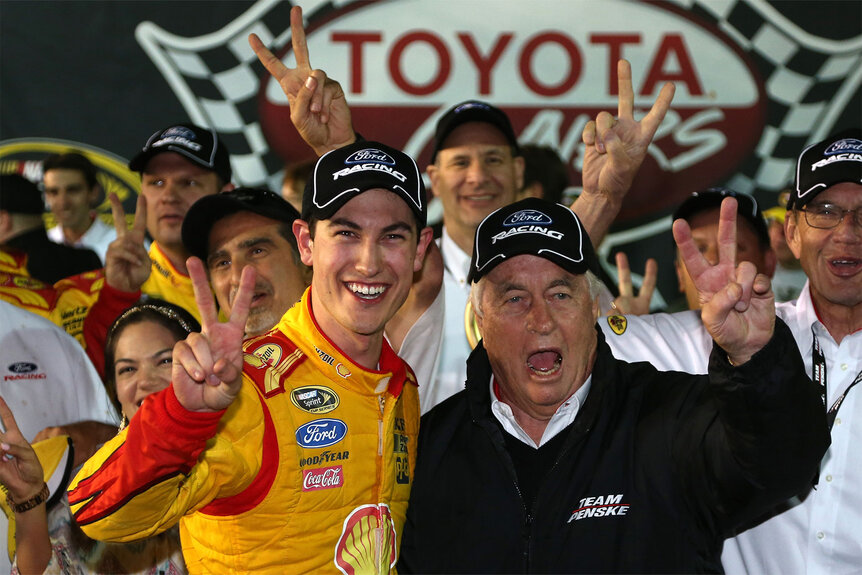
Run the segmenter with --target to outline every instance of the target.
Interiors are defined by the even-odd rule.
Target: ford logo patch
[[[508,227],[529,224],[548,225],[553,223],[550,217],[542,212],[536,210],[528,209],[519,211],[511,215],[503,222],[503,226]]]
[[[8,366],[8,370],[13,373],[20,374],[31,373],[37,370],[37,365],[33,363],[27,362],[17,362]]]
[[[318,419],[300,426],[295,433],[296,439],[300,446],[308,448],[318,448],[327,447],[336,444],[344,438],[347,432],[347,426],[343,421],[336,419]]]

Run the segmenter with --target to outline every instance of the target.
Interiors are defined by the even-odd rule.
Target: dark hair
[[[542,186],[544,199],[554,203],[561,203],[564,191],[569,186],[569,179],[566,165],[557,152],[550,147],[533,144],[526,144],[521,146],[521,152],[525,165],[523,181],[523,189],[534,183],[538,183]]]
[[[80,153],[71,151],[63,154],[54,154],[46,158],[43,162],[43,174],[52,169],[64,169],[80,171],[84,177],[87,184],[91,189],[97,185],[97,170],[90,160]]]
[[[125,329],[131,325],[151,321],[164,327],[177,337],[177,341],[184,339],[189,333],[201,331],[201,327],[198,321],[186,310],[174,304],[155,298],[150,298],[137,302],[120,314],[108,330],[105,345],[105,383],[108,394],[118,411],[122,411],[117,396],[114,368],[116,348],[120,337]]]
[[[282,185],[289,180],[297,183],[297,188],[304,189],[307,182],[311,175],[316,164],[316,159],[314,160],[307,160],[289,163],[285,165],[284,174],[282,181]]]

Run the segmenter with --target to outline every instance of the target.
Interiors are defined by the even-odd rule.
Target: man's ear
[[[426,173],[428,176],[430,184],[432,196],[434,197],[438,197],[437,189],[438,189],[436,182],[440,176],[440,171],[438,167],[434,164],[429,164],[426,168]]]
[[[513,158],[515,174],[515,178],[516,190],[520,191],[523,186],[525,166],[525,159],[521,156],[517,156]]]
[[[88,205],[91,209],[95,209],[97,206],[97,204],[102,188],[99,184],[97,184],[89,189],[87,197],[88,197]]]
[[[417,244],[417,248],[415,257],[413,271],[417,272],[421,270],[428,247],[433,240],[433,231],[431,227],[426,227],[421,230],[420,231]]]
[[[307,266],[312,267],[313,263],[312,251],[313,243],[308,222],[297,218],[293,223],[292,228],[296,239],[301,261]]]
[[[799,260],[801,256],[801,241],[798,223],[799,212],[793,210],[787,212],[784,223],[785,239],[794,256]]]

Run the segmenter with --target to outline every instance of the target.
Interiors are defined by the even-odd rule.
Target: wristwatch
[[[21,503],[16,503],[11,499],[11,494],[7,493],[7,502],[11,509],[16,513],[22,513],[34,508],[43,503],[49,498],[50,491],[46,483],[43,482],[43,486],[39,493],[33,497]]]

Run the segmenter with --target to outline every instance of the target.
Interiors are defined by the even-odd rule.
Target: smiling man
[[[596,254],[579,219],[566,207],[530,198],[495,211],[478,226],[469,275],[473,308],[483,338],[468,360],[466,388],[423,416],[416,469],[398,572],[482,573],[717,572],[722,540],[729,531],[808,482],[828,444],[817,390],[809,383],[788,327],[777,320],[769,282],[749,262],[734,266],[736,204],[731,198],[721,207],[719,260],[712,265],[700,254],[684,221],[676,221],[674,234],[689,272],[702,294],[704,323],[715,340],[708,377],[658,371],[647,363],[630,364],[614,359],[595,323],[599,314]]]
[[[43,163],[43,181],[46,203],[56,219],[58,225],[48,230],[48,236],[53,242],[92,249],[104,261],[106,249],[116,236],[114,228],[99,219],[94,208],[98,201],[100,189],[97,179],[97,170],[90,160],[80,153],[72,151],[47,157]]]
[[[182,227],[183,242],[190,253],[205,262],[212,287],[223,314],[229,316],[240,284],[242,269],[248,265],[256,269],[256,281],[246,327],[246,336],[257,336],[273,328],[285,312],[299,300],[311,280],[311,270],[301,260],[292,227],[300,215],[294,207],[275,193],[262,188],[238,188],[233,190],[201,198],[189,209]]]
[[[193,573],[247,573],[387,572],[395,566],[415,464],[419,409],[415,375],[385,342],[383,327],[406,298],[433,234],[426,225],[425,191],[416,163],[403,153],[379,143],[359,142],[320,157],[304,198],[302,218],[292,224],[302,262],[315,268],[310,287],[269,333],[243,341],[249,305],[257,288],[250,266],[242,273],[228,323],[219,323],[200,261],[190,257],[189,266],[203,318],[203,334],[195,334],[175,347],[172,387],[146,399],[129,427],[86,464],[68,496],[80,526],[97,539],[124,540],[142,538],[180,521],[185,561]]]

